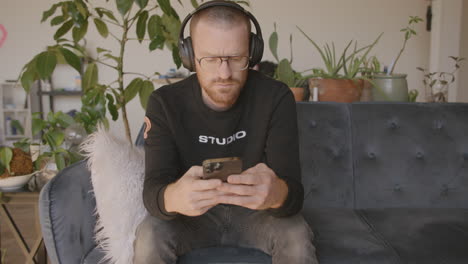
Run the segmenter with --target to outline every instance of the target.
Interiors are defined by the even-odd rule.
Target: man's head
[[[241,11],[234,8],[223,6],[215,6],[197,12],[192,18],[190,28],[192,42],[195,60],[195,67],[199,82],[202,89],[203,100],[209,107],[215,110],[225,110],[230,108],[236,101],[246,81],[248,73],[249,53],[249,42],[251,27],[249,18]]]

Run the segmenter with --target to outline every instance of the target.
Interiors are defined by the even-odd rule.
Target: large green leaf
[[[61,48],[59,49],[64,58],[65,58],[66,62],[80,73],[81,73],[81,61],[79,57],[73,52],[69,50],[64,48]]]
[[[10,163],[13,157],[13,153],[11,149],[8,147],[2,147],[0,150],[0,162],[3,167],[7,168],[8,171],[10,171]],[[4,173],[2,172],[0,172],[0,173]]]
[[[199,5],[197,1],[198,0],[191,0],[191,3],[192,5],[195,9],[199,7]]]
[[[270,35],[269,42],[270,51],[277,61],[279,61],[277,53],[278,43],[278,35],[276,31]]]
[[[107,106],[112,117],[112,120],[115,121],[118,119],[118,114],[117,107],[115,105],[114,101],[114,97],[110,94],[106,94],[107,100],[108,98],[108,102]]]
[[[161,17],[157,15],[152,15],[149,20],[148,23],[148,33],[151,40],[155,39],[157,36],[162,35],[162,32],[161,27],[162,29],[162,24]]]
[[[95,9],[99,16],[100,17],[102,18],[103,15],[107,16],[109,18],[115,22],[119,23],[118,22],[118,21],[115,17],[112,11],[102,8],[95,8]]]
[[[108,27],[107,26],[101,19],[95,18],[94,21],[96,27],[101,36],[105,38],[109,35]]]
[[[63,143],[65,136],[65,135],[62,131],[54,130],[53,131],[47,132],[45,135],[46,140],[49,145],[53,151],[54,150],[57,149]]]
[[[165,29],[164,34],[164,36],[166,40],[166,44],[169,48],[174,45],[178,46],[179,34],[181,26],[181,22],[176,18],[175,17],[164,14],[161,19],[162,24],[164,29]]]
[[[56,54],[52,51],[46,51],[41,53],[40,53],[37,58],[36,63],[37,70],[39,74],[39,77],[44,80],[48,79],[51,75],[55,68],[57,63],[57,59]]]
[[[144,38],[146,31],[146,26],[148,18],[148,11],[144,10],[139,16],[137,23],[136,31],[137,37],[140,43],[141,43]]]
[[[96,64],[94,63],[90,63],[87,68],[83,77],[82,86],[84,91],[86,91],[91,88],[92,88],[97,84],[98,80],[98,69]]]
[[[52,6],[50,9],[44,12],[43,13],[42,20],[41,18],[41,23],[48,19],[49,17],[53,15],[58,7],[62,5],[62,2],[58,3],[57,3],[53,5]]]
[[[54,155],[54,159],[57,166],[57,168],[59,171],[64,169],[66,167],[64,155],[63,153],[55,153]]]
[[[173,45],[172,50],[172,54],[173,60],[175,63],[178,69],[179,68],[180,68],[182,64],[182,62],[179,54],[179,50],[177,46],[175,45]]]
[[[177,13],[173,8],[170,3],[170,0],[157,0],[157,1],[164,13],[173,17],[179,20],[179,17]]]
[[[50,23],[51,26],[55,26],[60,24],[64,22],[65,21],[65,17],[61,15],[59,16],[57,16],[52,19]]]
[[[26,66],[26,70],[22,73],[21,78],[21,83],[23,88],[29,93],[31,85],[32,85],[36,78],[35,78],[37,73],[36,70],[35,62],[33,59],[33,62]]]
[[[152,51],[156,49],[163,49],[165,40],[164,36],[160,35],[159,35],[154,39],[152,40],[149,46],[150,51]]]
[[[129,102],[137,95],[141,88],[143,83],[143,80],[140,78],[134,78],[126,88],[124,91],[124,95],[125,103],[127,103]]]
[[[78,27],[75,26],[73,29],[72,36],[73,34],[73,40],[76,42],[78,42],[86,35],[88,27],[88,23],[89,22],[85,21],[80,25],[82,26]]]
[[[74,119],[69,115],[62,112],[56,112],[58,113],[56,117],[57,120],[60,125],[64,128],[68,127],[69,126],[74,123],[75,123]]]
[[[277,72],[278,70],[278,79],[283,82],[290,87],[293,87],[294,83],[294,73],[292,69],[291,65],[287,59],[282,59],[278,65]]]
[[[135,0],[137,5],[141,8],[145,8],[147,6],[148,2],[148,0]]]
[[[33,118],[32,121],[32,135],[34,136],[41,132],[46,126],[46,122],[44,120],[37,118]]]
[[[63,24],[56,32],[54,35],[54,40],[56,40],[60,38],[64,35],[72,28],[73,24],[73,20],[69,20]]]
[[[152,82],[147,80],[145,81],[144,81],[141,89],[139,93],[140,101],[141,104],[144,110],[146,110],[148,99],[151,94],[154,90],[154,86]]]
[[[134,1],[132,0],[116,0],[116,2],[118,10],[122,16],[125,16],[130,9]]]

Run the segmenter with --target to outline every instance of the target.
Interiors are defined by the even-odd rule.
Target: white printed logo
[[[247,134],[246,131],[240,131],[226,138],[219,138],[210,136],[200,135],[199,138],[199,142],[202,143],[212,144],[223,145],[227,145],[232,143],[235,141],[246,137]]]

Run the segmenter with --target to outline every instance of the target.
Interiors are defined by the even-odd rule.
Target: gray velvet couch
[[[302,171],[305,194],[303,214],[316,234],[315,243],[320,263],[433,263],[456,264],[468,263],[468,104],[363,103],[346,104],[334,103],[307,103],[297,103]],[[98,263],[102,256],[93,239],[95,201],[91,193],[90,174],[84,163],[78,163],[62,171],[43,188],[40,200],[40,218],[46,246],[52,262],[68,264],[83,263]],[[237,248],[209,248],[194,251],[182,257],[179,263],[272,263],[269,256],[257,250]],[[142,144],[141,133],[136,144]]]

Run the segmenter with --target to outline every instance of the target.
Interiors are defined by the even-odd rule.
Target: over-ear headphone
[[[179,54],[183,63],[184,67],[191,71],[195,71],[195,60],[191,37],[184,38],[184,32],[186,25],[192,16],[198,12],[205,9],[216,6],[224,6],[234,8],[243,12],[247,16],[248,16],[253,23],[256,29],[256,33],[250,32],[249,56],[250,56],[249,66],[252,67],[261,61],[263,55],[264,45],[262,36],[261,29],[258,22],[254,16],[249,12],[236,3],[228,1],[215,0],[213,1],[207,2],[201,5],[195,10],[188,15],[184,20],[181,25],[178,48],[179,46]]]

